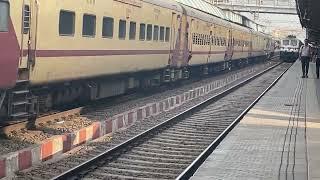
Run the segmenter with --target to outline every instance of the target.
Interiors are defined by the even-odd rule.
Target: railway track
[[[66,106],[61,109],[53,109],[48,112],[40,114],[36,121],[36,125],[42,124],[46,124],[48,122],[70,117],[79,115],[80,114],[87,113],[91,109],[95,109],[95,105],[102,106],[105,108],[111,107],[117,104],[121,104],[129,101],[136,100],[140,98],[145,98],[154,94],[168,90],[168,88],[174,89],[184,85],[191,84],[195,82],[199,81],[199,79],[192,79],[188,81],[180,84],[179,84],[174,87],[162,86],[142,93],[140,92],[131,93],[129,94],[116,97],[108,98],[108,100],[104,99],[99,100],[90,102],[83,106],[71,105]],[[16,131],[20,129],[27,129],[27,119],[22,119],[20,120],[12,120],[7,123],[3,123],[7,121],[0,121],[0,133],[6,135],[13,131]]]
[[[196,105],[152,128],[104,152],[103,144],[96,150],[92,157],[79,157],[70,163],[61,165],[60,171],[65,171],[52,179],[176,179],[186,179],[191,176],[197,168],[217,145],[256,102],[271,88],[290,66],[289,64],[281,64],[268,69],[263,72],[247,79],[240,83]],[[83,158],[89,158],[91,159],[77,166],[77,162],[83,162]]]
[[[162,91],[160,88],[154,91],[139,92],[138,95],[132,94],[118,97],[113,100],[97,101],[82,107],[62,112],[58,112],[50,115],[38,118],[36,123],[37,127],[36,131],[32,131],[26,130],[26,122],[0,128],[0,135],[4,134],[6,136],[1,136],[0,143],[2,147],[0,150],[0,155],[20,150],[36,144],[40,144],[45,140],[53,136],[67,133],[71,133],[85,127],[90,126],[91,123],[97,121],[103,121],[106,117],[111,117],[129,110],[145,106],[147,104],[162,101],[167,98],[182,94],[196,88],[213,83],[217,85],[218,82],[237,76],[237,80],[231,82],[224,87],[221,83],[219,88],[209,94],[205,95],[205,98],[212,96],[243,80],[249,76],[260,72],[268,67],[276,64],[277,62],[270,61],[268,62],[247,67],[212,77],[205,78],[194,82],[187,81],[180,85],[168,88]],[[113,134],[113,141],[120,138],[118,144],[166,120],[167,118],[173,116],[196,103],[191,101],[184,104],[176,110],[168,113],[162,113],[157,115],[156,119],[150,120],[150,119],[137,123],[128,131],[121,133],[121,135],[117,133]]]

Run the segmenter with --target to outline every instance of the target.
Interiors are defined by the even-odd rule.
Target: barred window
[[[149,24],[147,26],[147,41],[151,41],[152,39],[152,26],[153,25]]]
[[[204,40],[204,34],[201,34],[201,45],[204,45],[205,41]]]
[[[196,36],[194,32],[192,35],[192,43],[195,44],[196,44]]]
[[[114,29],[114,19],[110,17],[104,17],[103,20],[102,35],[102,37],[112,38],[113,37]]]
[[[169,42],[170,36],[170,29],[171,28],[167,27],[166,28],[165,41],[168,42]]]
[[[85,36],[89,36],[94,37],[96,33],[96,16],[94,15],[90,15],[86,14],[84,15],[83,16],[83,22],[82,35]]]
[[[136,22],[130,22],[129,35],[129,39],[131,40],[135,40],[136,38]]]
[[[0,0],[0,32],[8,32],[9,26],[8,27],[9,19],[9,4],[6,2],[1,2]]]
[[[23,14],[24,12],[23,25],[23,32],[24,34],[28,34],[28,33],[30,29],[30,17],[31,13],[30,6],[28,5],[24,5],[24,10]]]
[[[153,38],[154,41],[158,41],[159,37],[159,26],[155,25],[154,27]]]
[[[197,33],[195,34],[196,38],[195,36],[196,42],[195,44],[199,45],[199,34]]]
[[[146,32],[145,28],[146,30],[146,25],[142,23],[141,25],[140,23],[140,28],[139,39],[143,41],[145,40],[145,30]]]
[[[126,21],[124,20],[119,20],[119,31],[118,35],[119,39],[125,39],[126,37]]]
[[[164,28],[162,25],[160,28],[160,41],[164,41],[164,35],[165,33]]]
[[[75,29],[75,13],[70,11],[61,10],[60,12],[59,23],[59,34],[62,35],[74,35]]]

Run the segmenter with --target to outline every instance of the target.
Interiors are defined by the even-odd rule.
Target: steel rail
[[[235,85],[220,93],[209,98],[188,109],[153,127],[118,145],[100,154],[81,164],[51,179],[54,180],[77,179],[80,176],[84,174],[83,172],[87,172],[97,167],[97,162],[104,158],[109,156],[134,143],[147,136],[153,132],[166,126],[171,123],[181,120],[197,111],[203,107],[206,106],[216,100],[220,99],[230,93],[241,87],[254,79],[260,76],[274,68],[278,66],[283,63],[280,63],[270,67],[263,71]]]
[[[255,101],[248,106],[232,123],[203,151],[184,171],[175,179],[178,180],[183,180],[188,179],[193,176],[193,175],[196,171],[202,164],[207,158],[216,148],[228,134],[243,118],[249,111],[249,110],[253,108],[264,95],[275,85],[288,70],[291,66],[290,66],[275,80],[272,83],[260,96],[255,99]]]

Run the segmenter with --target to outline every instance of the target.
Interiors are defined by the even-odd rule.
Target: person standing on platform
[[[301,46],[299,53],[299,58],[301,61],[302,67],[302,71],[303,75],[302,78],[308,78],[309,65],[311,57],[311,48],[309,44],[307,39],[304,40],[305,44]]]

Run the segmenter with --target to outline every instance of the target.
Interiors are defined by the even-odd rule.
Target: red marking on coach
[[[20,55],[19,50],[19,45],[15,31],[11,19],[9,19],[9,21],[8,32],[0,32],[0,89],[6,89],[14,86],[17,78],[18,70],[18,64]]]

